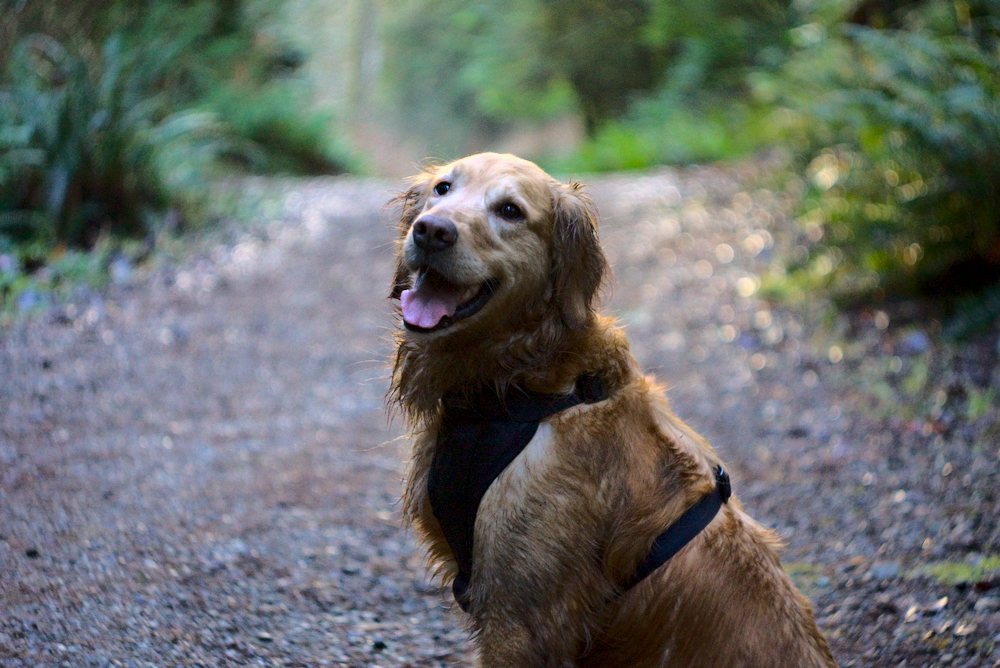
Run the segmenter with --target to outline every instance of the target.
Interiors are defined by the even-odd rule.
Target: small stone
[[[949,596],[943,596],[930,605],[926,608],[926,612],[933,614],[944,609],[948,604],[949,600]]]
[[[36,559],[40,557],[40,551],[36,548],[32,547],[25,550],[25,556],[31,559]]]
[[[992,612],[1000,609],[1000,598],[992,596],[984,596],[977,600],[974,605],[974,610],[977,612]]]
[[[900,343],[899,348],[902,353],[906,354],[917,355],[925,353],[929,348],[931,343],[929,338],[923,331],[915,331],[908,334]]]
[[[113,282],[120,285],[128,282],[132,275],[132,266],[128,259],[122,256],[117,256],[111,263],[109,267],[109,273]]]
[[[869,572],[873,579],[878,580],[885,580],[892,579],[898,576],[900,569],[898,562],[890,561],[885,561],[881,562],[875,562],[870,569]]]
[[[256,638],[262,642],[266,642],[268,643],[273,641],[273,636],[269,633],[265,631],[262,631],[257,634]]]
[[[16,300],[16,306],[20,312],[25,312],[33,309],[39,305],[43,300],[37,291],[30,289],[28,289],[19,294]]]
[[[960,637],[967,636],[971,634],[976,630],[977,626],[975,623],[968,623],[966,624],[959,624],[955,627],[954,631],[954,635]]]
[[[378,639],[372,642],[372,650],[376,652],[381,652],[387,648],[387,644],[381,639]]]
[[[993,588],[997,585],[998,581],[993,579],[983,579],[976,582],[973,586],[974,590],[978,592],[984,592],[989,590]]]

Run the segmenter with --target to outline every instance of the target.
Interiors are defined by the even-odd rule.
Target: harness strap
[[[428,494],[432,510],[443,532],[459,568],[452,587],[455,598],[464,610],[469,609],[467,592],[472,572],[474,527],[479,504],[493,482],[530,442],[542,420],[580,404],[596,403],[609,397],[600,378],[593,374],[584,374],[577,379],[573,391],[564,395],[542,394],[514,386],[501,396],[494,387],[485,387],[472,394],[446,395],[443,401],[444,413],[428,478]]]
[[[675,555],[705,528],[713,519],[723,504],[727,503],[731,495],[731,482],[728,474],[721,465],[717,465],[715,471],[716,486],[680,516],[680,517],[655,539],[649,553],[623,588],[623,592],[629,590],[651,574]]]
[[[514,386],[501,396],[492,386],[469,395],[446,395],[443,400],[443,418],[438,434],[437,445],[428,476],[428,493],[430,504],[459,567],[452,586],[455,598],[464,610],[469,610],[468,589],[472,571],[474,527],[479,505],[490,485],[524,449],[536,432],[542,420],[580,404],[592,404],[608,398],[607,391],[598,375],[584,374],[578,378],[571,393],[564,395],[547,395]],[[715,471],[716,487],[687,510],[669,527],[655,539],[649,553],[623,587],[625,592],[643,580],[677,553],[708,525],[732,494],[728,473],[719,465]]]
[[[600,377],[595,374],[585,373],[576,379],[573,390],[567,394],[545,394],[514,386],[509,387],[502,396],[492,386],[482,388],[472,394],[446,394],[443,400],[445,422],[449,424],[479,423],[495,421],[522,423],[537,422],[577,405],[595,403],[608,398],[608,394]]]

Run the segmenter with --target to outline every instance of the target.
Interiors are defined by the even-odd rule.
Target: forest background
[[[235,172],[310,174],[352,172],[398,176],[412,171],[422,158],[446,159],[484,148],[515,151],[562,175],[779,155],[784,176],[800,181],[798,218],[814,246],[781,269],[770,287],[793,300],[823,289],[843,303],[910,296],[930,297],[958,316],[951,328],[960,336],[989,325],[1000,309],[1000,1],[769,0],[733,3],[716,0],[563,0],[465,1],[181,0],[126,2],[5,0],[0,33],[0,290],[8,312],[27,289],[101,280],[116,257],[143,258],[164,234],[209,225],[225,212],[212,205],[207,183]]]

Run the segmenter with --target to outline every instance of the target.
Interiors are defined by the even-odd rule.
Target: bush
[[[660,164],[683,164],[745,157],[778,141],[781,111],[757,104],[736,102],[688,108],[678,103],[654,99],[638,101],[626,118],[604,124],[592,138],[587,138],[570,157],[562,160],[542,160],[553,171],[598,171],[644,169]]]
[[[120,246],[124,237],[144,239],[146,248],[160,231],[207,219],[207,178],[234,161],[260,171],[323,173],[344,171],[346,151],[331,142],[329,118],[307,111],[308,91],[291,76],[303,57],[267,32],[274,3],[251,0],[170,0],[154,3],[98,2],[94,0],[22,3],[0,22],[0,60],[0,205],[0,299],[6,301],[18,289],[19,277],[67,255],[66,249],[89,249],[104,239]]]
[[[964,31],[958,25],[943,34],[921,29],[909,32],[849,26],[827,47],[847,54],[854,66],[849,73],[835,70],[824,84],[829,91],[804,105],[805,113],[826,145],[810,160],[811,192],[802,221],[822,232],[823,246],[796,274],[832,288],[841,298],[866,299],[886,293],[949,297],[985,288],[1000,277],[1000,61],[997,57],[997,40],[990,38],[987,22]]]
[[[109,37],[95,54],[71,50],[52,38],[36,35],[24,39],[13,51],[0,96],[0,234],[31,253],[55,244],[89,247],[104,233],[138,236],[154,234],[170,209],[181,215],[205,166],[218,154],[223,145],[218,125],[210,114],[195,112],[171,112],[155,85],[172,63],[166,54],[155,60],[123,49],[120,36]]]
[[[657,56],[660,66],[653,91],[639,95],[639,86],[627,89],[629,105],[594,129],[573,156],[555,164],[562,169],[591,171],[643,168],[658,164],[681,164],[743,157],[783,139],[784,111],[775,107],[773,93],[757,83],[782,61],[794,15],[788,2],[777,0],[757,0],[747,3],[728,3],[717,0],[649,0],[649,14],[641,30],[641,38]],[[599,95],[600,82],[596,82],[590,95]]]
[[[302,81],[285,78],[259,86],[251,86],[235,83],[220,84],[201,100],[201,105],[225,121],[226,129],[235,140],[228,158],[257,172],[284,172],[296,174],[318,174],[339,173],[357,168],[356,162],[346,147],[331,137],[332,118],[329,113],[308,112],[309,94]]]

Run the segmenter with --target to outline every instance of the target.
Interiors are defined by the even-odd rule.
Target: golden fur
[[[482,500],[476,520],[470,614],[479,660],[484,666],[827,666],[835,664],[806,599],[797,591],[778,563],[778,539],[748,516],[734,496],[710,525],[669,562],[628,592],[620,589],[647,553],[654,538],[714,486],[713,468],[720,460],[711,446],[672,413],[661,389],[639,371],[622,330],[593,311],[593,300],[607,268],[598,240],[596,210],[578,184],[562,185],[531,163],[509,155],[479,154],[419,174],[401,199],[398,262],[391,295],[398,297],[414,278],[412,227],[419,216],[435,216],[455,222],[459,240],[441,256],[436,268],[459,285],[473,285],[489,278],[499,279],[499,290],[480,312],[440,331],[399,333],[390,401],[404,412],[414,435],[404,497],[404,516],[415,527],[447,584],[457,567],[427,500],[427,475],[434,452],[442,395],[489,383],[520,386],[549,393],[567,392],[579,374],[594,371],[602,377],[611,397],[599,403],[574,407],[544,422],[529,447],[494,482]],[[497,215],[498,205],[511,200],[524,212],[523,220],[509,221]],[[442,196],[433,189],[444,179],[452,189]]]

